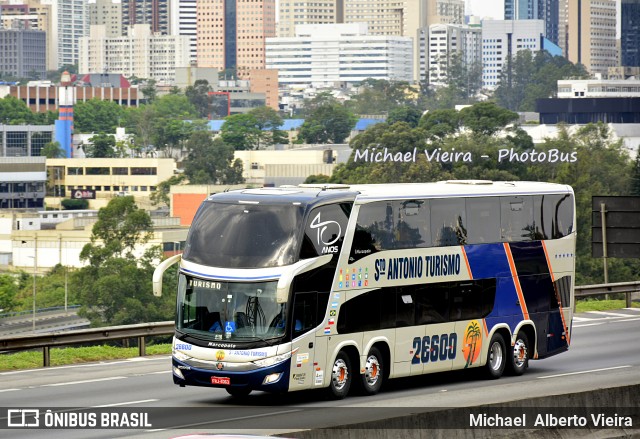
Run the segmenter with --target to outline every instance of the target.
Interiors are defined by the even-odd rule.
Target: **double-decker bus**
[[[535,182],[448,181],[432,183],[369,185],[303,185],[292,187],[237,190],[211,195],[199,207],[187,238],[184,253],[163,261],[154,272],[154,294],[160,295],[165,268],[179,261],[176,322],[172,360],[174,384],[225,388],[232,396],[246,396],[253,390],[280,392],[324,387],[333,398],[344,398],[353,388],[364,394],[376,394],[386,379],[482,366],[489,378],[498,378],[504,373],[522,375],[531,359],[541,359],[567,350],[570,343],[574,284],[576,231],[574,194],[570,186]]]

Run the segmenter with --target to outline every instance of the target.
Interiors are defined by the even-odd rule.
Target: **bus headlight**
[[[191,357],[179,351],[173,351],[173,356],[178,360],[183,362],[189,360]]]
[[[288,352],[283,354],[270,357],[263,359],[253,361],[253,363],[259,367],[269,367],[287,360],[287,359],[291,358],[292,352]]]

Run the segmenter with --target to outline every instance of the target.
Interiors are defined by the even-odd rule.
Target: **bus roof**
[[[305,205],[323,204],[329,202],[338,202],[346,200],[353,200],[365,202],[374,200],[397,199],[465,197],[550,194],[555,193],[573,193],[572,188],[567,185],[543,182],[468,180],[452,180],[446,181],[423,183],[358,184],[351,185],[343,184],[304,184],[296,186],[269,187],[252,189],[243,189],[220,193],[211,196],[207,199],[211,201],[235,203],[239,202],[272,204],[298,202]]]

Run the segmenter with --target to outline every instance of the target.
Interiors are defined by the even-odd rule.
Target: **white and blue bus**
[[[504,373],[523,374],[530,359],[541,359],[567,350],[570,343],[574,284],[576,231],[574,194],[570,186],[537,182],[471,181],[373,185],[317,185],[239,190],[211,195],[202,203],[191,225],[184,252],[161,263],[154,274],[154,294],[162,291],[162,273],[179,260],[176,322],[172,357],[175,385],[219,387],[236,396],[246,396],[253,390],[281,392],[325,387],[333,398],[343,398],[354,388],[365,394],[376,394],[386,379],[482,366],[489,378],[498,378]]]

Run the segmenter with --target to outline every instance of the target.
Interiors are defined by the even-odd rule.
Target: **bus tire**
[[[230,395],[235,398],[244,398],[248,396],[252,391],[252,389],[248,387],[226,387],[225,389],[229,395]]]
[[[373,395],[379,392],[382,386],[384,379],[384,360],[382,355],[378,348],[372,347],[367,356],[365,363],[365,372],[360,375],[361,379],[361,383],[360,387],[365,395]]]
[[[353,377],[351,363],[351,362],[348,356],[344,351],[340,351],[336,357],[330,372],[330,381],[328,391],[329,397],[333,399],[342,399],[346,397],[349,391]]]
[[[501,377],[504,371],[507,358],[506,357],[506,349],[504,339],[500,333],[494,333],[489,344],[487,356],[487,361],[485,367],[485,373],[488,379],[497,379]]]
[[[529,354],[529,344],[527,336],[522,330],[516,335],[516,340],[507,361],[508,373],[511,375],[518,376],[522,375],[528,366]]]

